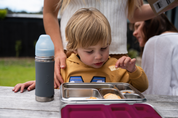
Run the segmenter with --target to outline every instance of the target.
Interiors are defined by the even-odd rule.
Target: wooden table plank
[[[54,100],[50,102],[37,102],[35,99],[35,90],[29,91],[31,92],[26,91],[23,93],[17,92],[19,93],[14,93],[12,90],[13,87],[4,87],[0,86],[0,118],[60,118],[60,110],[59,89],[55,89],[55,91]],[[147,98],[147,102],[144,102],[150,104],[162,115],[166,118],[178,118],[178,96],[168,96],[150,95],[143,95]]]

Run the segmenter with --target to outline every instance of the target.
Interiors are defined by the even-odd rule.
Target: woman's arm
[[[136,8],[132,19],[130,19],[128,20],[132,23],[139,21],[142,21],[150,19],[156,16],[156,15],[149,4],[144,4],[139,8],[141,9],[137,8]]]
[[[54,84],[55,88],[59,87],[62,82],[63,84],[63,80],[60,74],[60,68],[65,68],[66,64],[65,62],[66,60],[66,56],[64,52],[61,36],[59,24],[57,16],[60,8],[57,8],[57,3],[58,5],[59,0],[44,0],[43,16],[44,28],[45,28],[46,34],[50,35],[51,38],[53,42],[55,50],[55,61]]]
[[[137,8],[136,8],[134,13],[133,18],[132,18],[128,20],[132,23],[139,21],[142,21],[150,19],[156,16],[156,15],[152,9],[150,5],[151,4],[144,4],[139,8],[141,9]],[[164,9],[166,10],[162,12],[165,12],[174,8],[178,6],[178,2],[176,2],[170,6],[166,9]]]

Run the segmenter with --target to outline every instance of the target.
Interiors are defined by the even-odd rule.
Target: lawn
[[[35,80],[35,59],[33,58],[0,58],[0,86],[14,86],[18,83],[21,83],[32,80]]]
[[[18,83],[23,83],[27,81],[35,80],[35,58],[0,58],[0,86],[14,86]],[[136,65],[140,66],[141,64],[141,59],[139,58],[137,58],[137,63]]]

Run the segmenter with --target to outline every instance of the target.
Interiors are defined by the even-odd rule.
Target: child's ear
[[[77,51],[77,50],[72,51],[75,53],[73,54],[78,54]]]

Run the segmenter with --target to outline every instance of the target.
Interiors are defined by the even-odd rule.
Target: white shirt
[[[63,42],[64,49],[66,49],[67,42],[65,38],[65,28],[67,24],[68,21],[71,17],[78,9],[83,8],[87,8],[91,7],[96,8],[102,13],[105,15],[109,22],[111,27],[112,41],[110,47],[110,54],[126,54],[127,52],[127,11],[129,11],[125,8],[127,8],[127,0],[85,0],[85,4],[83,1],[84,0],[71,0],[71,1],[61,16],[60,26],[61,28],[61,34]]]
[[[149,85],[148,89],[143,93],[147,94],[151,94],[166,95],[171,95],[175,96],[178,95],[178,33],[166,33],[156,36],[153,37],[148,40],[144,48],[142,59],[142,67],[148,77]]]

